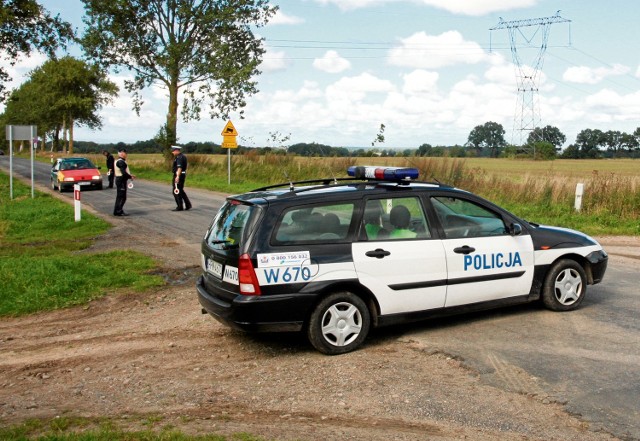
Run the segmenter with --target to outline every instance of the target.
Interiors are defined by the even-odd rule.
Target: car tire
[[[364,342],[370,329],[371,319],[368,307],[361,298],[350,292],[336,292],[322,299],[312,312],[308,323],[307,334],[309,341],[319,352],[329,355],[335,355],[350,352],[356,349]]]
[[[52,178],[51,180],[51,189],[55,191],[56,189],[57,191],[57,187],[54,180]]]
[[[63,193],[64,190],[62,184],[59,183],[58,186],[59,193]]]
[[[573,310],[579,307],[585,297],[587,286],[587,279],[586,274],[583,268],[578,262],[568,259],[563,259],[556,262],[551,268],[547,275],[543,286],[542,299],[544,306],[549,309],[555,311],[566,311]]]

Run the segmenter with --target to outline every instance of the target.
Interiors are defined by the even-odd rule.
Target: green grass
[[[139,441],[268,441],[264,438],[242,432],[226,436],[213,434],[199,435],[191,435],[185,434],[169,425],[164,426],[156,430],[147,428],[141,430],[129,429],[125,430],[117,426],[112,420],[102,419],[95,420],[84,418],[59,417],[51,420],[30,419],[20,424],[0,428],[0,439],[8,441]],[[136,425],[137,421],[129,421],[128,426]],[[141,421],[141,426],[148,426],[145,421]]]
[[[80,222],[75,222],[73,207],[37,191],[34,199],[30,198],[30,188],[14,180],[14,200],[9,199],[9,180],[7,175],[0,174],[0,278],[3,288],[0,294],[0,316],[14,316],[78,305],[124,287],[139,291],[164,284],[162,278],[148,273],[157,266],[153,259],[131,250],[97,254],[85,251],[95,238],[106,233],[110,227],[108,223],[85,212]]]

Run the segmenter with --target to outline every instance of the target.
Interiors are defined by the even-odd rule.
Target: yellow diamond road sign
[[[226,137],[229,136],[238,136],[238,133],[235,128],[231,121],[229,120],[225,126],[221,134],[221,135]]]

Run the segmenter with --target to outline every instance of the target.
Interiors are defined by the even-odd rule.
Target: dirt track
[[[270,439],[287,440],[418,440],[608,440],[617,439],[607,434],[590,432],[588,424],[566,413],[563,406],[542,391],[536,380],[520,370],[514,374],[525,393],[509,392],[483,384],[479,376],[461,360],[392,332],[375,331],[361,351],[331,358],[317,353],[298,335],[248,335],[232,331],[200,312],[194,288],[198,267],[165,270],[172,284],[158,291],[142,294],[118,292],[83,307],[0,321],[0,421],[4,426],[33,418],[53,418],[60,416],[107,417],[126,428],[144,430],[151,419],[157,428],[170,425],[189,433],[226,433],[247,432]],[[157,249],[149,249],[149,242],[139,241],[145,252],[169,261],[176,252],[168,241],[157,240]],[[115,235],[142,234],[117,227],[108,240],[97,242],[95,249],[108,248]]]

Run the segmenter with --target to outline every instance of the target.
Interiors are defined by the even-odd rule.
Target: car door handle
[[[465,245],[465,246],[460,247],[456,248],[455,247],[453,251],[458,254],[464,254],[466,255],[475,252],[475,248]]]
[[[366,252],[365,255],[369,257],[374,257],[380,259],[381,259],[392,254],[388,251],[378,248],[378,249],[371,251]]]

